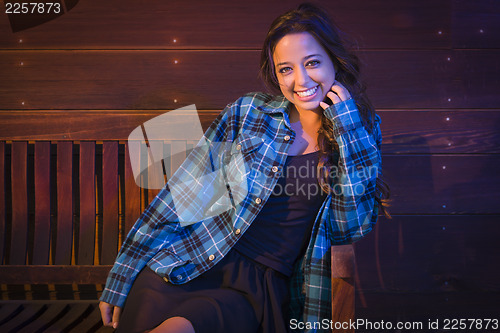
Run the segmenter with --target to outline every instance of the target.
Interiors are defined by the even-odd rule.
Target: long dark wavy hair
[[[347,88],[355,102],[361,115],[364,124],[369,133],[373,133],[375,112],[374,107],[365,93],[366,87],[360,76],[360,60],[346,45],[355,45],[334,23],[329,17],[325,10],[316,5],[309,3],[303,3],[296,8],[285,13],[274,20],[269,30],[262,49],[259,75],[270,90],[274,93],[281,93],[273,61],[273,53],[278,42],[286,35],[291,33],[308,32],[319,42],[329,55],[336,69],[336,79]],[[319,160],[318,165],[318,181],[323,191],[329,193],[333,190],[331,186],[331,167],[335,165],[339,155],[339,147],[333,135],[333,123],[323,114],[321,118],[321,126],[318,132]],[[390,188],[384,180],[381,172],[377,172],[375,195],[381,213],[390,218],[388,210],[389,204]]]

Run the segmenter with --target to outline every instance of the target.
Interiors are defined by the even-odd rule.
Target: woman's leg
[[[133,285],[121,314],[116,332],[137,333],[152,329],[159,325],[168,318],[170,312],[178,306],[177,300],[179,295],[168,296],[169,286],[162,278],[146,267],[139,274]]]
[[[181,317],[173,317],[166,320],[161,324],[159,326],[148,332],[153,333],[196,333],[190,321],[185,318]]]

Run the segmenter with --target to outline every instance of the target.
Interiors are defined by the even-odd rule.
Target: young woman
[[[360,81],[358,58],[348,51],[337,29],[322,10],[312,4],[304,4],[278,17],[272,24],[262,50],[260,77],[278,94],[249,93],[226,107],[209,127],[202,140],[211,147],[225,147],[203,152],[193,150],[165,187],[145,210],[128,235],[118,255],[101,298],[100,308],[104,324],[115,327],[120,332],[285,332],[291,331],[289,320],[316,322],[330,317],[330,249],[332,245],[352,243],[366,235],[375,224],[379,211],[386,213],[388,188],[381,179],[381,146],[380,117],[376,115]],[[228,179],[227,189],[243,184],[245,189],[236,201],[231,197],[231,208],[184,225],[177,212],[182,203],[203,206],[222,203],[209,195],[215,192],[205,188],[193,195],[186,186],[185,201],[173,200],[170,181],[196,185],[198,176],[205,171],[235,167],[227,163],[239,157],[240,180]]]

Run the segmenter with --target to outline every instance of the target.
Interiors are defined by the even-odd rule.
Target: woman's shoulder
[[[287,99],[282,95],[273,95],[268,93],[260,92],[250,92],[243,95],[230,105],[235,106],[245,110],[252,109],[269,110],[281,108],[286,108],[288,103]]]

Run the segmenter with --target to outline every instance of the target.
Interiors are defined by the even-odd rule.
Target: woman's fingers
[[[117,328],[119,320],[119,319],[121,312],[121,308],[116,306],[114,307],[113,316],[113,328]]]
[[[330,90],[327,94],[327,96],[333,103],[334,104],[341,102],[342,100],[337,94],[331,91]]]
[[[101,302],[99,303],[99,307],[101,314],[101,316],[103,323],[104,326],[112,326],[112,319],[113,307],[111,304],[103,302]]]
[[[101,314],[102,321],[104,326],[111,326],[115,329],[118,325],[118,323],[121,311],[121,308],[110,304],[105,302],[99,302],[99,307]]]
[[[345,101],[350,99],[351,97],[349,92],[342,84],[337,81],[336,81],[332,87],[331,90],[332,91],[339,97],[341,101]]]
[[[348,100],[351,98],[349,91],[340,83],[336,81],[328,92],[327,91],[326,98],[327,98],[331,100],[333,104]],[[328,108],[329,104],[325,102],[321,101],[323,102],[320,102],[320,106],[324,109]]]

